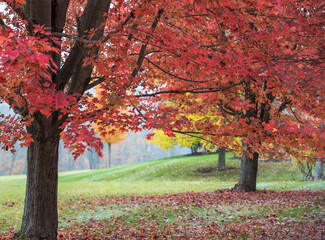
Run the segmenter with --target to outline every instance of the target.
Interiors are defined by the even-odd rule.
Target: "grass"
[[[108,169],[90,170],[59,173],[59,208],[60,220],[63,227],[67,223],[76,215],[80,219],[96,218],[101,219],[107,218],[107,212],[96,209],[92,216],[87,207],[83,208],[76,204],[77,211],[70,208],[69,203],[87,199],[91,201],[98,198],[105,198],[108,196],[132,196],[181,193],[193,191],[198,192],[213,191],[217,189],[232,188],[237,181],[239,176],[240,161],[228,159],[226,164],[229,169],[225,171],[205,173],[198,173],[197,169],[215,167],[217,163],[217,154],[207,155],[190,157],[184,156],[164,159],[115,167]],[[257,189],[281,190],[298,189],[325,190],[325,182],[305,182],[293,181],[301,178],[291,162],[263,162],[259,164],[258,182]],[[20,224],[23,208],[23,204],[25,185],[25,176],[21,175],[15,176],[4,176],[0,177],[0,204],[1,208],[0,217],[0,232],[12,227],[16,228]],[[140,214],[134,209],[130,210],[130,216],[124,212],[120,212],[119,206],[112,206],[113,210],[108,213],[115,216],[128,216],[130,222],[133,218],[133,214]],[[191,214],[200,216],[210,214],[201,209],[197,209]],[[167,214],[168,218],[172,221],[173,210]],[[232,211],[231,206],[228,211]],[[231,154],[226,157],[230,158]]]
[[[191,157],[183,156],[151,161],[146,162],[96,170],[89,170],[66,172],[59,173],[59,183],[110,182],[138,182],[161,181],[178,181],[201,182],[237,182],[239,174],[240,161],[236,160],[227,160],[227,167],[230,168],[226,171],[206,173],[199,173],[195,171],[201,168],[215,167],[217,163],[217,154],[207,155]],[[285,181],[292,181],[297,180],[301,178],[291,162],[263,162],[259,164],[258,182]],[[14,176],[0,176],[0,183],[25,183],[25,176],[20,175]]]

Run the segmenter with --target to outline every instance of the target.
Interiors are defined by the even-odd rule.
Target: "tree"
[[[323,67],[324,53],[324,43],[319,34],[323,32],[322,15],[322,4],[317,4],[313,1],[296,2],[288,1],[252,1],[224,1],[199,3],[193,7],[189,3],[186,18],[176,19],[177,17],[168,20],[176,25],[171,34],[175,40],[180,35],[186,35],[187,50],[173,49],[179,60],[177,66],[168,59],[153,59],[147,60],[157,72],[156,78],[161,87],[159,92],[144,94],[159,106],[158,110],[152,109],[152,124],[164,129],[167,134],[172,135],[175,131],[190,134],[197,134],[216,143],[231,147],[235,150],[242,148],[243,154],[239,181],[236,189],[255,192],[259,155],[268,153],[273,154],[277,153],[281,156],[288,154],[302,158],[304,161],[313,162],[324,154],[324,95]],[[215,124],[208,116],[194,123],[187,116],[198,112],[212,114],[223,119],[219,124]],[[243,146],[233,145],[230,140],[235,137],[241,137]],[[182,108],[164,104],[164,102],[181,102],[186,107]],[[171,87],[166,79],[174,79],[175,85]],[[308,155],[303,154],[309,149],[317,149]]]
[[[305,181],[310,181],[314,180],[316,181],[323,180],[324,176],[324,167],[322,161],[319,159],[318,158],[314,165],[308,162],[305,162],[299,159],[295,158],[294,157],[293,161],[299,171],[302,175],[303,176],[302,180]],[[314,174],[313,176],[313,172],[314,170]]]
[[[135,90],[139,83],[138,75],[142,75],[141,67],[145,55],[150,48],[151,37],[163,12],[160,2],[118,1],[96,0],[92,1],[66,0],[6,0],[5,11],[1,12],[0,30],[1,52],[0,93],[2,102],[6,102],[18,115],[0,116],[1,140],[1,148],[13,151],[14,143],[19,140],[28,147],[27,161],[28,165],[24,212],[21,229],[16,237],[36,239],[56,239],[58,219],[57,212],[57,189],[58,149],[60,137],[64,139],[65,144],[76,157],[81,156],[88,144],[88,149],[94,148],[100,155],[102,144],[89,124],[95,122],[118,122],[130,129],[137,124],[131,117],[119,113],[115,107],[125,97],[127,89]],[[95,104],[102,100],[90,98],[88,90],[101,83],[104,89],[112,88],[110,108],[97,109]]]
[[[121,141],[125,140],[124,133],[120,130],[115,127],[108,124],[106,128],[100,127],[102,126],[98,124],[94,124],[93,126],[96,132],[100,137],[103,142],[107,144],[108,150],[108,158],[106,163],[106,167],[111,167],[112,165],[111,149],[111,145],[114,144],[118,143]],[[102,97],[106,98],[106,101],[111,104],[111,101],[110,94],[107,96],[105,96],[106,92],[103,96],[103,91],[100,87],[96,87],[96,94],[98,95],[102,95]],[[122,112],[126,113],[127,115],[127,109],[126,109],[122,107],[118,110]],[[110,106],[104,105],[100,106],[99,104],[100,107],[104,108]],[[125,104],[122,105],[125,106]]]
[[[225,147],[221,147],[220,149],[219,147],[218,159],[217,170],[220,171],[226,169],[226,149]]]
[[[86,155],[89,163],[89,168],[92,169],[98,169],[99,167],[100,158],[98,156],[94,151],[87,151]]]
[[[203,148],[206,150],[211,152],[216,151],[214,146],[212,146],[209,142],[205,140],[200,138],[200,136],[190,135],[191,136],[178,133],[177,134],[176,132],[174,137],[166,136],[168,135],[164,134],[163,130],[154,130],[154,135],[151,139],[146,142],[148,143],[152,143],[167,151],[169,149],[174,149],[174,146],[177,145],[181,147],[187,147],[191,148],[191,150],[192,154],[197,152],[197,150],[198,146]],[[218,153],[219,151],[218,158],[217,169],[220,170],[224,170],[226,167],[226,162],[225,164],[226,156],[226,149],[227,148],[223,147],[218,149]]]
[[[15,142],[21,141],[23,145],[28,146],[25,206],[21,229],[17,236],[34,239],[57,239],[57,176],[59,139],[63,138],[65,144],[76,157],[93,148],[100,154],[103,143],[96,137],[92,124],[99,124],[103,129],[109,125],[128,130],[138,130],[143,127],[166,129],[171,136],[175,130],[194,129],[186,118],[187,113],[207,112],[225,118],[220,126],[206,118],[197,123],[195,128],[204,137],[216,142],[224,137],[223,144],[231,146],[231,139],[242,136],[244,156],[242,166],[250,166],[241,171],[240,189],[255,190],[258,154],[268,150],[290,150],[288,146],[307,148],[314,144],[318,156],[324,156],[324,128],[320,127],[324,119],[324,82],[321,77],[324,45],[320,35],[323,31],[323,20],[322,4],[310,0],[301,2],[283,1],[227,1],[209,1],[111,0],[4,0],[6,10],[0,13],[0,90],[1,102],[6,102],[18,114],[0,115],[0,148],[13,151]],[[168,106],[159,106],[168,99],[182,102],[191,108],[178,109]],[[94,98],[90,90],[100,84],[102,94]],[[125,103],[130,114],[118,111]]]
[[[108,158],[105,166],[110,168],[112,166],[111,147],[112,144],[116,144],[120,142],[121,141],[125,140],[124,133],[111,127],[110,129],[109,127],[105,130],[108,132],[104,133],[104,134],[99,131],[99,127],[98,126],[94,126],[95,131],[100,135],[100,137],[105,144],[106,142],[108,149]]]
[[[191,150],[192,154],[197,153],[199,148],[201,147],[212,150],[211,146],[207,145],[205,140],[200,139],[199,137],[184,135],[185,134],[175,133],[175,137],[166,135],[163,130],[155,130],[153,131],[154,135],[151,139],[146,142],[148,143],[152,143],[158,146],[166,151],[170,149],[174,149],[176,145],[180,146],[181,147],[189,147]]]
[[[324,166],[322,162],[320,161],[316,161],[315,166],[315,181],[323,180],[324,178]]]
[[[16,160],[16,155],[14,154],[12,154],[11,159],[11,163],[9,171],[9,175],[13,174],[12,173],[13,168],[15,160]]]

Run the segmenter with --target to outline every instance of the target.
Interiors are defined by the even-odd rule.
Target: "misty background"
[[[138,133],[130,132],[124,135],[126,139],[116,144],[111,145],[111,167],[122,165],[141,162],[158,159],[181,155],[190,154],[191,152],[190,148],[180,148],[175,145],[175,149],[166,151],[153,144],[146,144],[146,135],[151,132],[147,131],[137,132]],[[88,151],[75,161],[69,151],[63,147],[63,143],[61,141],[59,148],[59,171],[64,171],[81,170],[103,168],[108,166],[108,160],[109,156],[108,151],[108,146],[104,142],[103,158],[99,158],[97,154],[93,150],[93,152]],[[26,146],[22,148],[17,142],[16,147],[16,151],[15,155],[10,152],[0,150],[0,175],[26,174],[26,160],[27,150]],[[7,115],[9,111],[8,106],[4,104],[0,104],[0,113]]]

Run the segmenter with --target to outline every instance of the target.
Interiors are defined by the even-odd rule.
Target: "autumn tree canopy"
[[[38,19],[30,19],[19,7],[22,1],[7,1],[12,5],[2,12],[1,47],[1,100],[25,116],[23,121],[16,116],[2,117],[1,127],[8,136],[1,141],[2,148],[11,149],[17,139],[31,141],[30,135],[25,133],[22,128],[30,123],[28,115],[39,112],[47,116],[55,111],[60,110],[65,131],[62,135],[66,143],[76,155],[82,154],[84,146],[82,141],[99,149],[100,145],[86,123],[97,121],[115,123],[121,118],[124,126],[134,126],[138,121],[129,121],[130,117],[118,116],[116,106],[127,104],[137,110],[131,118],[138,120],[142,109],[146,120],[156,111],[148,108],[148,101],[160,102],[173,98],[191,107],[175,109],[171,106],[159,108],[159,114],[164,118],[182,113],[212,112],[225,117],[221,126],[205,119],[199,128],[202,135],[209,135],[216,139],[225,136],[239,136],[255,145],[260,153],[271,148],[275,150],[284,149],[285,144],[294,150],[303,140],[308,149],[312,144],[320,155],[324,154],[318,137],[323,137],[321,125],[324,118],[324,82],[321,77],[323,64],[323,49],[322,6],[308,1],[304,3],[285,1],[220,1],[216,3],[208,1],[176,1],[178,4],[166,5],[147,3],[117,1],[108,13],[109,25],[96,28],[95,20],[84,28],[92,29],[82,34],[82,26],[74,21],[76,16],[81,16],[87,1],[69,1],[61,7],[68,9],[63,14],[66,19],[57,20],[57,30],[45,25],[33,25]],[[77,77],[68,65],[77,59],[97,71],[86,80],[87,84],[77,86]],[[89,98],[91,94],[88,90],[100,83],[105,97]],[[171,126],[166,121],[163,125],[175,130],[188,123],[182,119]],[[110,107],[98,109],[99,101],[108,101]],[[156,96],[148,99],[138,107],[139,99],[146,96]],[[157,120],[147,123],[148,128],[161,124]],[[53,2],[48,8],[58,9],[61,4],[59,0],[56,6]],[[59,83],[47,80],[54,75]],[[82,49],[95,57],[89,56],[76,48]],[[144,30],[145,26],[150,29],[150,34]],[[263,136],[264,141],[260,141],[259,136]],[[247,137],[247,132],[254,133]]]
[[[195,4],[195,9],[188,6],[190,13],[185,17],[180,19],[176,17],[168,20],[175,25],[169,32],[175,47],[177,39],[181,34],[186,40],[186,49],[174,48],[175,58],[163,58],[159,54],[147,60],[157,74],[156,78],[160,80],[160,93],[143,93],[157,103],[172,101],[182,103],[183,107],[161,104],[159,110],[152,109],[153,125],[163,125],[172,132],[182,131],[190,133],[195,129],[205,137],[211,138],[225,146],[229,145],[238,148],[231,140],[234,137],[239,137],[253,148],[251,152],[263,153],[270,152],[287,152],[294,155],[304,155],[304,150],[314,149],[313,154],[304,157],[324,156],[324,82],[323,78],[324,56],[324,32],[322,22],[323,11],[321,3],[281,1],[225,1],[207,2]],[[206,118],[194,123],[187,116],[197,113],[206,113]],[[210,113],[221,119],[221,124],[210,120]],[[166,84],[170,78],[175,84],[171,86]],[[171,61],[176,59],[177,64]]]
[[[324,53],[323,4],[312,1],[297,2],[287,1],[206,1],[193,4],[183,2],[173,8],[174,12],[185,7],[190,11],[181,19],[176,13],[167,22],[174,27],[167,30],[173,45],[173,56],[168,58],[162,53],[145,58],[156,74],[154,83],[160,86],[158,92],[144,92],[138,96],[146,96],[154,103],[146,122],[163,129],[168,135],[173,136],[174,132],[182,132],[188,134],[201,134],[203,138],[227,147],[232,146],[233,150],[243,149],[242,168],[238,188],[244,190],[256,190],[257,162],[259,154],[275,154],[282,155],[289,154],[313,162],[318,157],[323,158],[325,149],[324,142],[324,87],[325,83],[323,79]],[[195,123],[187,117],[199,112],[207,117]],[[223,121],[217,123],[211,120],[211,113]],[[243,143],[241,147],[232,139],[240,137]],[[186,45],[179,45],[178,41],[179,37],[183,37]],[[171,106],[165,102],[182,103]]]
[[[0,148],[13,151],[14,143],[19,140],[28,146],[28,164],[25,209],[20,237],[56,239],[57,225],[57,167],[59,138],[63,138],[65,144],[76,157],[83,153],[86,148],[94,148],[99,154],[103,144],[96,136],[91,124],[107,125],[136,130],[143,128],[164,128],[169,136],[175,131],[195,129],[204,137],[216,142],[223,138],[242,137],[244,155],[239,185],[245,190],[254,190],[254,177],[256,183],[257,161],[258,154],[267,151],[278,151],[304,155],[304,149],[313,149],[313,155],[324,156],[324,82],[322,76],[324,52],[323,6],[321,2],[280,0],[264,1],[242,1],[232,0],[209,1],[111,0],[4,0],[5,10],[0,13],[0,101],[8,104],[17,113],[8,116],[0,115]],[[207,112],[223,118],[222,124],[218,125],[208,119],[203,119],[193,127],[186,117],[189,113]],[[177,108],[166,105],[166,101],[183,102],[189,108]],[[94,98],[91,89],[99,84],[103,93]],[[127,106],[129,113],[119,111],[121,105]],[[230,139],[223,144],[231,145]]]

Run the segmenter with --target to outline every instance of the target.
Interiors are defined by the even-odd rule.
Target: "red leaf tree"
[[[1,101],[9,104],[16,114],[12,116],[0,115],[1,141],[1,148],[14,151],[14,142],[21,141],[28,145],[28,165],[24,214],[21,229],[15,236],[22,238],[39,239],[56,239],[58,222],[57,207],[58,149],[60,137],[76,158],[86,150],[94,149],[101,155],[102,144],[91,127],[92,123],[101,124],[103,129],[108,125],[113,126],[118,124],[120,129],[138,129],[138,117],[133,113],[120,113],[119,109],[121,105],[131,101],[131,95],[142,82],[141,77],[147,71],[147,67],[142,68],[144,57],[148,54],[154,33],[164,11],[162,2],[154,1],[63,0],[29,0],[23,1],[6,0],[4,6],[5,10],[1,12],[0,30],[1,56],[0,87]],[[100,84],[105,97],[92,97],[91,89]]]
[[[24,214],[21,229],[17,236],[34,239],[57,239],[57,171],[59,138],[63,138],[65,145],[77,157],[87,149],[95,148],[99,155],[102,144],[91,127],[94,122],[101,127],[118,125],[119,129],[137,130],[143,126],[165,128],[168,133],[196,129],[204,136],[218,142],[223,138],[224,145],[231,146],[233,137],[243,137],[244,152],[239,188],[246,190],[255,190],[258,154],[267,151],[288,151],[301,155],[306,148],[312,148],[321,156],[324,151],[324,131],[321,125],[324,121],[324,82],[321,77],[324,55],[322,5],[313,1],[296,2],[286,1],[201,1],[79,0],[5,0],[5,10],[0,13],[0,52],[0,100],[10,105],[17,115],[8,116],[0,115],[1,149],[13,150],[15,141],[24,141],[28,146],[28,165]],[[217,125],[207,119],[195,124],[195,129],[185,116],[198,112],[215,113],[216,117],[222,116],[223,122]],[[91,89],[99,84],[102,93],[94,97]],[[121,107],[130,109],[128,113],[120,112]],[[163,104],[167,101],[174,101],[173,106]]]
[[[264,154],[293,155],[312,162],[318,157],[324,157],[324,111],[324,53],[323,4],[312,1],[297,2],[287,1],[205,1],[194,4],[190,3],[175,6],[173,10],[178,13],[178,8],[186,9],[180,16],[175,14],[167,23],[173,28],[165,28],[164,32],[174,43],[172,48],[167,50],[173,54],[173,59],[158,55],[146,60],[156,73],[157,84],[161,86],[160,91],[139,94],[139,97],[147,97],[158,105],[151,109],[152,125],[188,134],[200,134],[207,139],[211,139],[220,145],[237,150],[242,149],[243,153],[239,182],[235,187],[241,190],[252,191],[256,190],[256,181],[259,155]],[[186,116],[198,113],[208,116],[193,124]],[[223,120],[217,124],[209,120],[211,113]],[[242,146],[234,145],[232,139],[239,136],[242,140]],[[179,45],[179,36],[183,36],[185,44]],[[173,101],[173,105],[164,103]]]

